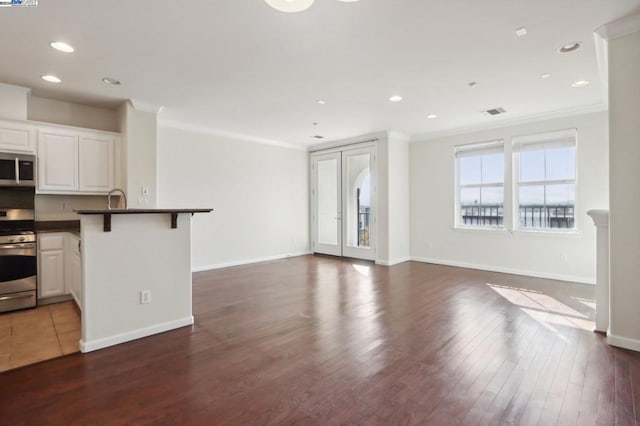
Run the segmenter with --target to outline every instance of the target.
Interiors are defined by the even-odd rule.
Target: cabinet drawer
[[[40,251],[57,250],[64,250],[64,235],[55,235],[39,235],[38,242]]]

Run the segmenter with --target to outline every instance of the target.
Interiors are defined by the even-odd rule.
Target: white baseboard
[[[227,267],[245,265],[255,263],[282,259],[307,255],[313,254],[311,251],[306,251],[304,252],[293,253],[257,258],[240,260],[236,261],[226,262],[209,265],[200,266],[192,268],[192,272],[198,272],[217,269],[225,268]]]
[[[185,318],[173,321],[166,322],[138,329],[124,333],[88,341],[81,340],[79,346],[80,351],[84,353],[93,351],[133,340],[149,336],[160,333],[179,328],[192,325],[194,322],[194,316],[190,316]]]
[[[388,266],[392,266],[412,260],[410,257],[403,257],[405,258],[393,259],[388,261],[382,260],[376,260],[375,263],[377,265]]]
[[[549,279],[572,282],[595,285],[595,278],[551,273],[525,270],[488,265],[475,264],[463,262],[438,259],[418,257],[411,257],[412,261],[458,267],[471,269],[475,269],[487,271],[526,276]]]
[[[615,335],[608,333],[607,336],[607,343],[610,345],[622,348],[640,352],[640,340],[632,339]]]

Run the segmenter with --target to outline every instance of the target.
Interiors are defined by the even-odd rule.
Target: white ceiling
[[[640,0],[363,0],[353,3],[319,0],[307,11],[295,14],[278,13],[261,0],[120,1],[42,0],[37,8],[0,8],[0,81],[33,88],[33,94],[110,108],[127,98],[164,107],[160,119],[304,146],[389,129],[420,135],[596,105],[603,102],[592,31],[640,7]],[[65,40],[77,48],[74,54],[63,54],[48,47],[51,40]],[[557,54],[558,47],[571,41],[583,41],[583,48],[571,54]],[[488,117],[479,112],[500,105],[509,112],[502,117]],[[64,80],[57,86],[39,79],[45,73],[55,74]],[[122,87],[105,86],[100,79],[107,76],[122,80]],[[571,82],[585,79],[593,82],[589,87],[571,88]],[[518,39],[515,29],[525,26],[529,34]],[[398,93],[404,101],[391,104],[387,98]],[[310,137],[317,134],[326,137],[321,142]],[[542,73],[551,73],[551,79],[540,79]],[[438,119],[426,119],[427,114],[438,114]],[[326,100],[326,105],[316,104],[317,99]],[[476,88],[467,84],[477,80]]]

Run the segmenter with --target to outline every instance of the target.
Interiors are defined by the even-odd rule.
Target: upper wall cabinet
[[[79,149],[78,144],[78,136],[72,133],[56,129],[39,130],[38,141],[38,189],[42,191],[78,191],[78,153]]]
[[[35,153],[35,143],[36,127],[32,125],[8,121],[0,120],[0,151],[10,152],[31,153]]]
[[[96,134],[94,135],[83,135],[79,137],[79,190],[83,192],[107,192],[114,188],[114,165],[115,143],[114,137]]]
[[[38,132],[38,193],[65,194],[104,194],[115,187],[115,163],[116,145],[119,139],[116,135],[104,132],[51,128],[40,128]]]

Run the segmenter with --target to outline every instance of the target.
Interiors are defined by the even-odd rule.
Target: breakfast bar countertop
[[[182,209],[166,209],[156,208],[150,209],[130,208],[126,209],[118,208],[116,209],[99,209],[77,210],[73,210],[78,214],[82,215],[111,214],[143,214],[182,213],[208,213],[214,210],[210,208]]]

